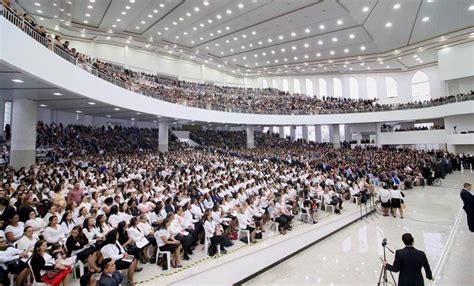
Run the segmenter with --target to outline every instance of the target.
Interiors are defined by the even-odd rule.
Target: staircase
[[[189,135],[191,133],[188,131],[172,131],[175,136],[177,137],[180,142],[186,143],[190,146],[193,147],[200,146],[200,145],[191,139]]]

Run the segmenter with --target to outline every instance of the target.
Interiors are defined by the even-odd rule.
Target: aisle
[[[331,285],[376,285],[381,265],[379,258],[382,254],[381,240],[387,238],[389,247],[393,250],[404,247],[400,236],[406,232],[411,232],[415,239],[415,247],[426,252],[433,270],[442,253],[461,205],[459,194],[463,181],[474,182],[474,174],[457,172],[444,180],[441,187],[435,187],[417,188],[406,192],[406,201],[407,207],[404,219],[389,217],[373,216],[365,221],[358,222],[296,256],[271,269],[245,284],[252,285],[302,285],[306,284]],[[470,241],[458,242],[461,248],[458,253],[472,253],[472,248],[462,249],[466,245],[474,245],[474,238],[471,234],[470,238],[462,237]],[[451,257],[448,263],[455,268],[460,264],[464,264],[462,257]],[[468,271],[462,272],[458,270],[458,275],[472,277],[472,272]],[[393,262],[393,255],[388,253],[388,260]],[[457,277],[457,281],[467,281],[461,277]],[[466,267],[470,269],[473,263],[467,263]],[[455,285],[447,282],[438,285]]]

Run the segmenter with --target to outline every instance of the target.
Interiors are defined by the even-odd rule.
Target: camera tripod
[[[387,274],[388,270],[382,265],[380,272],[378,281],[377,285],[380,286],[380,285],[385,286],[392,285],[396,286],[397,284],[392,272],[390,272],[390,274],[392,281],[388,281],[388,276]],[[386,246],[387,244],[386,238],[384,238],[382,242],[383,250],[383,254],[384,256],[383,261],[386,261],[386,249],[388,249],[393,255],[394,253],[391,249]]]

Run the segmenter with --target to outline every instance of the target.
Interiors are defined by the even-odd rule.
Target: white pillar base
[[[23,167],[27,168],[36,163],[36,135],[37,113],[37,103],[33,101],[21,99],[16,99],[13,101],[12,116],[12,132],[10,152],[10,165],[16,169]]]

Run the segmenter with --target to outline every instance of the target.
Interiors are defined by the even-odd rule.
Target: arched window
[[[295,78],[294,81],[294,88],[293,90],[295,94],[301,94],[300,80],[299,82],[299,80]]]
[[[272,79],[272,87],[276,89],[278,89],[278,81],[276,79]]]
[[[267,80],[263,79],[262,84],[262,88],[265,89],[269,87],[268,84]]]
[[[327,97],[327,84],[325,79],[321,78],[319,78],[319,95],[322,99],[322,97]]]
[[[378,98],[377,93],[377,84],[375,79],[371,77],[367,77],[367,95],[368,99],[374,99]]]
[[[282,89],[284,92],[288,92],[289,88],[288,90],[288,81],[287,79],[283,79],[282,82]]]
[[[357,79],[350,77],[349,80],[349,88],[350,98],[355,99],[359,99],[359,87]]]
[[[340,79],[338,78],[333,78],[333,79],[334,97],[339,98],[343,97],[342,96],[342,83]]]
[[[423,72],[419,71],[417,71],[414,75],[411,80],[411,84],[412,96],[414,100],[419,101],[431,100],[430,89],[430,84],[428,76]]]
[[[398,96],[397,83],[394,78],[390,77],[385,77],[386,91],[387,98],[393,98]]]
[[[312,97],[314,96],[313,88],[313,84],[311,79],[307,79],[305,80],[306,82],[306,95]]]

